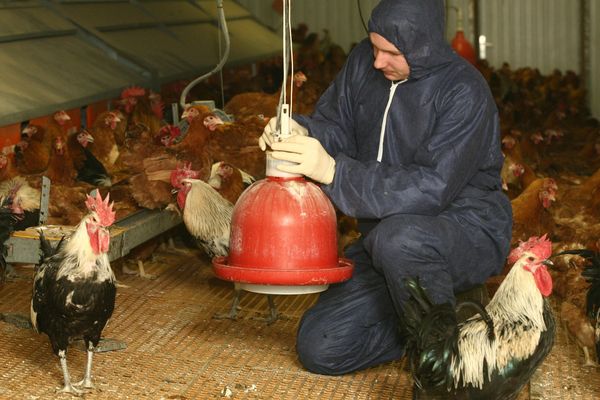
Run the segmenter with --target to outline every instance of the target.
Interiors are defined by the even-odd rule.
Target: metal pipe
[[[217,72],[221,70],[228,58],[230,50],[230,40],[226,21],[223,8],[223,0],[217,0],[217,5],[218,19],[225,41],[225,50],[223,56],[217,66],[211,71],[197,78],[188,84],[184,89],[180,97],[180,104],[183,110],[186,108],[186,104],[185,100],[190,90],[196,85],[202,81],[206,79]]]

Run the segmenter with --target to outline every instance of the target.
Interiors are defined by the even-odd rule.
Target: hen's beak
[[[548,267],[553,267],[554,265],[554,263],[550,260],[548,259],[544,261],[543,260],[542,264],[547,266]]]

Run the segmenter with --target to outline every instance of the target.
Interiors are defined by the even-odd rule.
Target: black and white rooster
[[[484,309],[480,306],[476,315],[462,323],[457,322],[456,309],[448,303],[437,305],[433,304],[424,290],[416,280],[407,280],[407,286],[411,296],[404,308],[407,343],[407,353],[412,369],[415,385],[414,398],[505,400],[515,399],[533,373],[550,351],[554,343],[555,323],[549,304],[545,298],[552,293],[552,280],[546,268],[552,250],[550,241],[544,236],[530,238],[527,242],[523,242],[509,254],[508,261],[514,264],[488,305]]]
[[[89,212],[81,221],[69,238],[61,241],[54,250],[40,230],[40,241],[43,254],[41,262],[35,273],[31,306],[31,321],[36,331],[46,333],[50,340],[54,353],[59,357],[64,379],[63,392],[77,394],[82,392],[80,388],[92,388],[91,371],[93,351],[99,342],[102,331],[113,312],[116,294],[115,277],[109,263],[107,252],[109,247],[110,239],[108,228],[115,221],[115,214],[109,201],[109,195],[103,200],[98,191],[95,197],[87,196],[86,205]],[[66,357],[68,344],[75,338],[82,338],[87,348],[87,363],[83,380],[76,384],[72,384],[67,365]]]

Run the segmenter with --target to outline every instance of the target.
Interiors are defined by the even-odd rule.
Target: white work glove
[[[268,146],[269,148],[274,141],[273,131],[274,132],[276,131],[277,121],[277,117],[272,117],[267,124],[264,129],[263,133],[259,139],[259,146],[264,152]],[[290,131],[291,135],[295,135],[308,136],[308,130],[298,123],[291,118],[290,125]]]
[[[330,156],[317,139],[311,137],[299,135],[294,135],[282,142],[275,142],[271,143],[272,152],[271,157],[275,159],[298,163],[294,165],[289,165],[283,164],[277,165],[277,169],[286,172],[300,174],[304,175],[316,181],[327,185],[332,182],[335,174],[335,160]]]

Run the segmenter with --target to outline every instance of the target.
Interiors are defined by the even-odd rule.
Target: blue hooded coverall
[[[354,48],[342,70],[320,99],[312,116],[294,116],[295,120],[306,127],[336,161],[334,181],[321,187],[343,214],[358,218],[362,238],[346,250],[345,256],[355,261],[355,272],[349,281],[331,286],[302,318],[297,335],[297,350],[301,363],[312,372],[331,375],[339,375],[400,358],[405,350],[398,329],[401,306],[407,297],[403,282],[406,276],[418,277],[435,302],[455,302],[454,293],[469,289],[501,271],[509,249],[512,225],[511,204],[501,188],[500,170],[503,162],[497,109],[486,82],[478,71],[453,51],[444,38],[444,8],[442,0],[382,0],[373,11],[369,23],[369,31],[380,34],[403,53],[410,68],[409,78],[403,82],[391,82],[373,67],[374,55],[370,41],[366,38]]]

